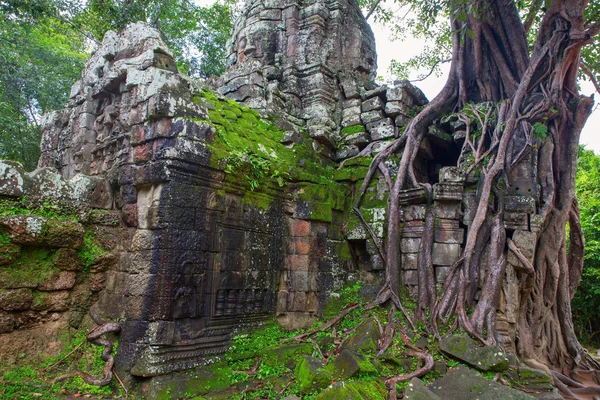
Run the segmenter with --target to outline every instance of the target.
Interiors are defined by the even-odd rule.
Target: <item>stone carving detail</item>
[[[228,70],[219,80],[219,90],[228,97],[265,112],[285,113],[289,122],[285,128],[291,130],[306,127],[311,135],[330,150],[337,148],[342,120],[343,103],[340,99],[360,98],[361,94],[374,87],[371,81],[375,78],[376,66],[375,41],[371,30],[354,0],[298,1],[264,1],[252,0],[247,2],[241,16],[235,25],[228,61]]]

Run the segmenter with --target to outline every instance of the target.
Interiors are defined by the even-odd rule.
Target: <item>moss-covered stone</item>
[[[345,380],[359,374],[367,374],[376,373],[377,371],[373,364],[361,354],[345,349],[338,354],[332,363],[334,378]]]
[[[478,342],[472,339],[467,334],[457,334],[442,338],[439,344],[439,349],[444,353],[451,357],[466,363],[482,371],[502,371],[507,370],[509,366],[509,362],[503,350],[500,346],[483,346]]]
[[[380,334],[378,326],[376,322],[373,318],[371,318],[361,326],[347,341],[344,346],[346,348],[361,353],[374,353],[377,349],[377,343],[380,338]]]
[[[270,347],[266,349],[262,352],[263,356],[262,362],[266,365],[271,366],[281,365],[291,369],[295,368],[298,361],[303,354],[311,354],[314,349],[312,344],[308,343],[300,343],[296,344],[287,344]]]
[[[321,360],[314,357],[304,355],[299,360],[296,366],[294,373],[299,389],[301,393],[307,393],[327,387],[331,383],[332,377],[331,372],[327,369]]]
[[[11,263],[0,270],[0,287],[8,289],[27,288],[35,288],[41,283],[50,278],[56,270],[53,263],[54,255],[52,249],[23,246],[17,258]]]
[[[354,125],[356,126],[351,126],[343,128],[341,132],[344,136],[359,133],[367,131],[366,130],[364,125]]]
[[[275,198],[280,197],[283,190],[291,182],[297,182],[300,187],[292,191],[291,195],[294,199],[305,203],[302,218],[331,222],[333,210],[343,211],[349,188],[332,180],[333,170],[333,162],[319,155],[312,147],[309,138],[301,143],[295,143],[293,147],[286,147],[281,142],[285,134],[271,122],[262,119],[256,111],[241,106],[233,101],[222,99],[206,89],[194,100],[203,103],[209,108],[208,121],[196,121],[214,126],[216,133],[213,139],[205,144],[210,153],[210,166],[226,172],[225,183],[246,190],[243,199],[244,203],[263,210],[268,209]]]
[[[385,400],[387,397],[387,391],[383,382],[384,381],[377,379],[366,381],[342,382],[335,383],[315,397],[315,400]]]

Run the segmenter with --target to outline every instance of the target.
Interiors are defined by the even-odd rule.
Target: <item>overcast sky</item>
[[[386,28],[377,24],[372,24],[377,43],[378,65],[378,75],[390,79],[388,71],[391,60],[406,61],[411,57],[418,54],[423,46],[423,41],[409,37],[402,41],[390,41],[390,33]],[[580,143],[585,144],[588,149],[592,149],[600,154],[600,108],[595,105],[595,109],[590,117],[582,133]],[[424,81],[414,83],[422,89],[430,100],[442,89],[447,76],[436,77],[432,75]],[[582,82],[581,87],[581,94],[590,95],[595,92],[593,86],[590,82]],[[197,4],[204,5],[214,4],[215,0],[195,0]],[[416,79],[419,73],[415,73],[410,79]],[[445,64],[445,72],[447,72],[449,65]]]

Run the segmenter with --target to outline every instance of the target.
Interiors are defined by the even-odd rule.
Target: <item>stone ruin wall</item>
[[[390,87],[374,85],[375,52],[373,35],[353,0],[302,1],[249,1],[236,25],[226,72],[214,87],[221,95],[210,94],[205,86],[179,73],[171,55],[156,31],[138,23],[120,34],[109,32],[87,65],[81,80],[73,86],[69,103],[64,110],[45,117],[40,167],[54,167],[66,180],[84,176],[106,184],[104,211],[119,216],[119,227],[111,226],[120,242],[110,250],[116,261],[102,272],[105,281],[93,307],[104,317],[123,319],[117,361],[119,369],[142,378],[193,367],[226,350],[230,336],[238,329],[255,326],[274,314],[289,329],[309,325],[319,316],[330,294],[341,287],[350,275],[363,279],[367,291],[376,292],[384,270],[375,242],[357,217],[350,213],[352,193],[359,187],[373,155],[398,136],[427,100],[421,91],[405,81]],[[433,205],[437,217],[433,258],[438,285],[443,283],[450,266],[457,260],[476,207],[477,175],[465,176],[455,164],[464,142],[464,127],[450,118],[432,126],[421,147],[415,168],[420,180],[433,184]],[[279,159],[291,151],[294,156],[282,187],[271,180],[255,190],[226,168],[228,157],[218,157],[223,132],[243,127],[260,116],[226,98],[254,107],[263,116],[276,115],[274,123],[283,133],[279,143],[264,141],[266,148],[238,149],[267,158]],[[533,256],[532,242],[537,230],[535,166],[525,158],[511,180],[505,218],[509,234],[526,255]],[[418,251],[428,204],[425,188],[402,191],[402,281],[412,298],[416,295]],[[384,177],[378,174],[368,189],[361,209],[380,243],[385,239],[387,187]],[[518,313],[517,282],[514,271],[519,262],[509,257],[499,327],[507,343],[515,343],[513,324]],[[327,185],[315,175],[327,176]]]
[[[0,219],[0,334],[4,340],[0,340],[0,351],[5,362],[11,362],[22,354],[43,353],[60,341],[60,336],[66,327],[79,328],[91,305],[98,300],[98,293],[104,289],[106,284],[106,272],[116,264],[117,259],[112,253],[118,250],[121,242],[120,215],[111,209],[112,199],[106,180],[79,175],[67,180],[51,168],[41,168],[29,173],[25,172],[19,163],[5,161],[0,163],[0,205],[3,215]]]

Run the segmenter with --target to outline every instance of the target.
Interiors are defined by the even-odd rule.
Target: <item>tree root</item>
[[[87,341],[100,346],[105,346],[101,356],[102,360],[107,361],[103,370],[103,378],[98,379],[86,373],[79,371],[59,376],[52,381],[52,383],[61,382],[69,378],[77,376],[81,377],[88,384],[96,386],[107,386],[112,380],[113,375],[112,370],[114,363],[114,359],[111,353],[113,344],[107,339],[100,338],[105,334],[121,332],[121,324],[114,322],[109,322],[105,323],[92,311],[90,311],[90,316],[94,322],[100,325],[92,330],[86,337]]]

